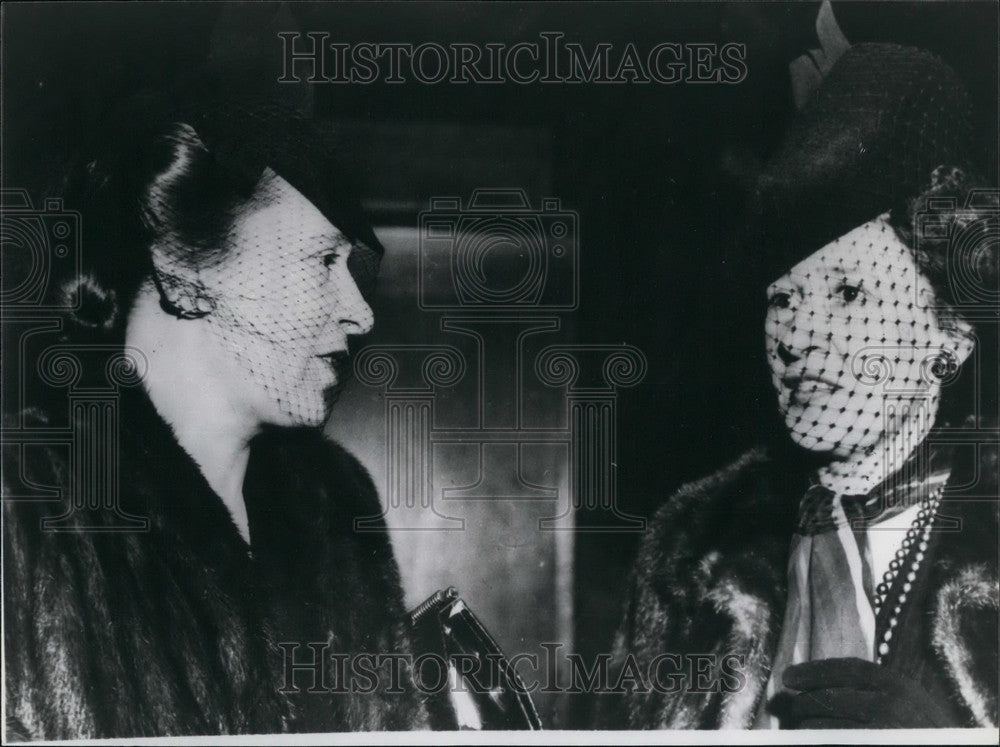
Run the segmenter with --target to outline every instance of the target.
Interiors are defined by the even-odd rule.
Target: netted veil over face
[[[939,317],[935,292],[910,251],[884,215],[853,229],[800,262],[768,286],[765,331],[766,352],[779,407],[792,439],[805,448],[840,458],[881,447],[884,459],[896,467],[926,435],[936,418],[942,384],[952,378],[969,351],[962,335]]]
[[[959,188],[975,162],[971,104],[959,78],[938,58],[923,50],[888,44],[862,44],[846,52],[792,126],[759,178],[749,232],[760,288],[766,288],[765,351],[780,413],[793,441],[839,468],[863,473],[849,488],[863,493],[897,470],[935,425],[944,388],[949,386],[973,348],[971,329],[952,309],[948,279],[938,268],[949,251],[945,241],[932,247],[915,233],[919,200],[940,190]]]
[[[330,402],[345,373],[341,365],[348,349],[348,335],[364,334],[372,329],[373,315],[349,272],[347,264],[355,245],[297,190],[271,169],[266,167],[250,197],[235,209],[229,231],[214,250],[214,260],[200,262],[194,272],[184,257],[192,250],[178,237],[163,232],[154,248],[155,272],[163,294],[180,313],[200,317],[216,341],[236,361],[235,373],[251,385],[249,390],[259,395],[258,412],[276,424],[321,425],[328,415]],[[163,212],[173,173],[168,172],[152,185],[149,204]],[[188,132],[189,141],[178,148],[192,147],[193,130]]]
[[[216,363],[231,378],[265,422],[281,425],[322,425],[343,378],[349,337],[370,331],[374,319],[365,297],[372,293],[382,250],[363,214],[352,183],[337,161],[337,132],[326,126],[271,105],[233,104],[171,108],[158,99],[137,104],[117,119],[120,127],[133,126],[131,138],[108,144],[85,170],[82,207],[87,225],[96,227],[85,237],[94,263],[93,274],[127,307],[144,277],[154,280],[164,311],[203,326],[224,354]]]

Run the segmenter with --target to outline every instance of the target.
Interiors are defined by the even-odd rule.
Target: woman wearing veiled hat
[[[64,306],[60,331],[43,339],[37,362],[42,383],[18,419],[20,429],[59,429],[72,434],[72,449],[43,445],[5,451],[4,556],[7,737],[63,739],[423,728],[428,718],[405,659],[411,647],[399,576],[373,482],[356,459],[321,433],[343,378],[349,338],[369,332],[374,319],[362,292],[370,290],[382,251],[315,126],[277,109],[212,107],[178,113],[168,101],[149,97],[119,112],[66,187],[66,207],[82,214],[84,272],[52,283],[51,304]],[[360,655],[396,657],[393,665],[370,664],[361,687],[336,682],[333,657]],[[18,486],[45,486],[62,500],[15,500]],[[66,422],[65,385],[84,398]],[[365,518],[370,531],[356,531],[356,520]]]
[[[809,728],[997,726],[998,525],[996,424],[997,192],[969,190],[970,107],[959,80],[928,52],[890,45],[860,45],[845,53],[799,118],[760,179],[748,261],[763,268],[766,305],[764,349],[782,423],[781,435],[704,479],[685,486],[658,511],[640,549],[615,650],[616,666],[645,676],[634,689],[603,698],[601,724],[627,728]],[[678,663],[702,655],[711,662],[677,677]]]

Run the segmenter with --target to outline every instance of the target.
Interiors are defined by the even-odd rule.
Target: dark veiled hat
[[[862,44],[847,50],[795,121],[761,174],[753,199],[749,237],[751,259],[769,281],[814,251],[857,226],[885,212],[901,208],[928,188],[933,173],[940,166],[968,169],[973,160],[972,103],[959,77],[940,59],[926,50],[890,44]]]
[[[365,298],[371,301],[380,261],[384,251],[373,230],[360,202],[356,175],[347,169],[340,132],[334,124],[305,115],[297,109],[269,99],[244,97],[238,100],[205,101],[187,109],[184,118],[196,130],[216,159],[233,169],[245,171],[256,177],[267,166],[310,200],[339,231],[355,244],[348,262],[351,273]]]
[[[78,289],[71,279],[55,278],[50,292],[73,299],[80,290],[118,299],[115,305],[100,299],[75,304],[101,311],[98,316],[76,319],[85,327],[112,329],[143,278],[153,271],[148,247],[151,239],[144,217],[142,199],[152,178],[171,166],[175,149],[167,135],[181,123],[191,127],[207,150],[209,163],[197,189],[188,194],[175,218],[183,225],[204,227],[224,223],[234,206],[232,202],[249,198],[266,168],[270,168],[308,198],[354,245],[347,265],[364,297],[371,299],[383,250],[361,206],[354,180],[341,159],[342,143],[336,127],[271,97],[225,98],[214,87],[204,92],[185,91],[183,97],[160,91],[139,93],[111,111],[92,145],[82,151],[62,190],[68,208],[81,211],[84,229],[83,253],[87,287]],[[206,235],[225,235],[195,230],[199,237],[191,246],[202,246]],[[203,246],[207,255],[214,247]]]

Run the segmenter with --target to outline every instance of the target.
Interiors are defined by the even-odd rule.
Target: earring
[[[180,296],[175,299],[163,298],[167,310],[180,319],[196,319],[204,317],[211,313],[215,308],[213,303],[207,298],[199,296],[193,298],[189,296]]]
[[[204,317],[211,313],[215,308],[214,302],[195,287],[186,283],[183,292],[177,283],[165,284],[159,273],[155,273],[153,278],[160,293],[161,306],[164,310],[180,319],[196,319]]]

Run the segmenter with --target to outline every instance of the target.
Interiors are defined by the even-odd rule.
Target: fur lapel
[[[752,722],[769,678],[773,632],[780,624],[782,611],[773,599],[751,589],[737,573],[729,573],[706,591],[706,597],[712,604],[716,612],[726,617],[732,628],[723,646],[723,651],[737,656],[746,679],[744,687],[730,692],[720,693],[718,728],[747,728]]]
[[[707,512],[702,521],[716,523],[697,527],[698,537],[696,545],[705,573],[698,576],[693,598],[698,600],[699,608],[692,610],[692,633],[697,633],[708,616],[717,616],[725,636],[717,642],[705,640],[697,650],[711,651],[716,657],[735,656],[745,679],[741,688],[729,690],[721,687],[709,711],[698,716],[700,728],[707,726],[703,717],[710,716],[714,728],[749,728],[753,723],[770,675],[771,657],[779,635],[784,609],[788,540],[795,516],[796,498],[773,483],[768,459],[764,451],[752,451],[718,476],[719,480],[699,485]]]
[[[995,643],[997,639],[998,603],[998,580],[995,570],[991,573],[983,563],[965,567],[939,589],[933,621],[933,634],[934,648],[945,663],[947,674],[979,726],[997,728],[997,682],[996,655],[990,658],[987,651],[979,650],[971,643],[977,639],[970,631],[986,631]],[[985,668],[975,662],[988,659]]]
[[[715,685],[706,693],[689,678],[667,696],[654,692],[634,693],[619,700],[626,722],[634,728],[746,728],[751,725],[770,673],[770,657],[777,640],[783,612],[788,541],[795,517],[795,504],[783,501],[789,486],[774,485],[765,453],[755,449],[714,475],[685,487],[657,513],[640,549],[633,580],[637,594],[627,612],[625,628],[615,655],[619,666],[630,651],[643,669],[663,652],[688,657],[711,655],[713,664],[703,679]],[[727,665],[737,672],[738,687],[728,687],[725,672]]]
[[[354,518],[379,516],[381,507],[369,476],[352,456],[313,431],[289,429],[263,434],[254,445],[245,486],[254,540],[251,557],[225,509],[144,396],[129,393],[121,400],[120,501],[125,512],[150,519],[149,532],[39,532],[41,518],[64,511],[63,501],[4,503],[4,538],[7,710],[36,739],[416,728],[427,722],[416,691],[381,687],[374,693],[323,694],[282,692],[286,661],[278,644],[332,641],[331,653],[407,653],[409,649],[399,577],[386,531],[355,533]],[[65,457],[39,449],[21,464],[5,463],[5,474],[19,474],[37,485],[67,485]],[[388,682],[388,673],[378,671],[378,680]],[[112,512],[97,512],[106,521]]]
[[[658,511],[641,545],[632,576],[632,592],[612,659],[619,668],[632,656],[641,669],[664,653],[684,656],[711,654],[717,662],[707,677],[712,683],[724,677],[722,662],[726,656],[738,657],[742,687],[702,692],[689,680],[665,695],[648,689],[604,700],[599,707],[599,719],[604,725],[634,728],[751,728],[760,708],[784,615],[788,550],[799,502],[806,483],[784,476],[763,450],[753,450],[710,477],[684,487]],[[920,634],[944,664],[929,662],[932,669],[945,669],[951,687],[981,726],[995,725],[997,706],[996,653],[998,588],[996,566],[979,563],[996,550],[996,508],[991,504],[987,512],[966,513],[966,530],[950,538],[936,559],[931,584],[937,601],[930,630]]]

